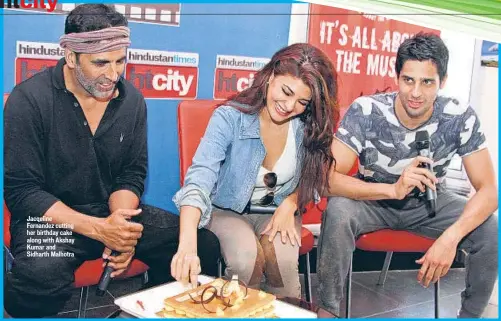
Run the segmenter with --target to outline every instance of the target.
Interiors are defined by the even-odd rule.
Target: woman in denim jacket
[[[264,290],[276,295],[299,298],[301,294],[298,271],[298,252],[300,244],[301,215],[296,214],[304,211],[305,205],[318,198],[327,185],[329,169],[334,160],[330,149],[335,125],[338,119],[336,74],[328,57],[318,49],[308,44],[295,44],[277,51],[267,65],[257,73],[251,86],[217,108],[212,116],[186,176],[184,185],[176,194],[173,199],[180,212],[181,228],[180,243],[171,265],[171,275],[179,281],[196,283],[197,276],[200,272],[200,263],[197,253],[197,228],[206,227],[218,236],[226,267],[225,275],[230,278],[235,275],[252,287],[259,288],[264,274],[265,278]],[[262,207],[271,209],[271,213],[258,213]]]

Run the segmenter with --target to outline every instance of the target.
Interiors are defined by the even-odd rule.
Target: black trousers
[[[28,238],[44,240],[48,236],[27,235],[27,221],[22,221],[11,224],[12,239],[11,244],[11,253],[15,256],[11,271],[6,274],[4,285],[4,308],[12,317],[21,318],[35,318],[55,315],[60,312],[73,293],[74,272],[85,260],[91,260],[101,257],[104,250],[104,244],[76,233],[64,238],[75,240],[73,244],[65,243],[56,243],[56,252],[62,252],[73,253],[73,257],[56,256],[40,257],[32,257],[28,248],[41,245],[32,242],[28,243]],[[170,273],[170,264],[173,256],[177,250],[179,239],[179,216],[151,206],[142,205],[142,212],[133,220],[143,225],[143,231],[142,236],[135,248],[135,258],[139,259],[150,267],[148,274],[149,278],[148,287],[168,282],[173,280]],[[220,256],[220,247],[217,237],[211,232],[205,229],[200,229],[198,235],[198,254],[201,261],[202,273],[213,276],[217,276],[217,261]],[[53,229],[59,231],[62,229]]]

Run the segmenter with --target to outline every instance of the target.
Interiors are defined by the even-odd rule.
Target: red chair
[[[305,270],[304,281],[305,279],[306,300],[310,303],[312,303],[311,282],[310,253],[312,249],[316,247],[315,236],[318,238],[322,219],[322,214],[327,205],[327,198],[321,198],[321,201],[317,204],[310,203],[307,207],[307,212],[303,214],[302,221],[302,234],[308,234],[302,237],[302,247],[300,248],[300,259],[304,261]],[[305,237],[307,237],[309,243],[305,245]],[[304,247],[305,254],[301,250]],[[309,247],[311,242],[311,248]]]
[[[78,318],[85,318],[85,314],[87,309],[88,294],[90,286],[98,284],[103,270],[103,260],[100,258],[95,260],[85,261],[75,272],[75,280],[73,284],[75,288],[81,288],[78,314]],[[9,271],[14,258],[10,252],[10,240],[11,242],[10,228],[11,214],[4,202],[3,210],[4,226],[4,240],[5,262],[5,273]],[[123,279],[136,276],[144,273],[144,282],[147,282],[147,271],[149,267],[138,259],[134,259],[125,272],[116,279]]]
[[[221,101],[209,100],[187,100],[180,103],[178,107],[178,126],[179,144],[180,166],[180,176],[181,186],[184,182],[184,176],[190,166],[201,139],[204,134],[209,121],[217,105]],[[299,250],[300,256],[305,256],[306,260],[305,284],[306,290],[306,300],[311,303],[311,282],[310,275],[309,254],[314,246],[314,239],[313,234],[307,229],[302,227],[301,234],[301,240],[302,244]],[[306,217],[307,213],[303,216]]]
[[[405,231],[386,229],[381,230],[361,235],[356,242],[356,247],[361,250],[370,251],[387,252],[384,264],[378,281],[378,285],[384,285],[393,252],[419,252],[424,253],[432,246],[435,240],[421,236]],[[350,318],[351,302],[351,289],[352,267],[353,255],[352,257],[347,280],[346,291],[346,318]],[[434,284],[434,308],[435,318],[439,318],[439,281]]]

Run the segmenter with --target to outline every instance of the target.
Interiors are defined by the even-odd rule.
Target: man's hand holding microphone
[[[96,292],[99,295],[103,295],[111,279],[123,273],[131,262],[135,252],[135,247],[142,235],[143,227],[141,224],[130,221],[132,217],[139,215],[142,210],[138,209],[134,210],[130,209],[118,209],[105,219],[98,226],[97,230],[98,238],[106,247],[103,254],[104,264],[105,270],[104,270]]]
[[[436,213],[436,207],[437,195],[436,186],[438,180],[433,173],[433,161],[431,158],[431,145],[429,133],[425,130],[416,132],[415,139],[415,145],[419,156],[414,159],[411,163],[404,171],[395,185],[395,198],[402,199],[412,191],[416,187],[426,195],[427,206],[429,213],[429,217],[434,217]]]
[[[417,156],[403,172],[397,182],[393,185],[394,189],[394,199],[402,200],[417,187],[421,192],[425,193],[427,187],[435,191],[438,180],[430,170],[422,167],[422,163],[433,164],[433,161],[429,158],[422,156]]]

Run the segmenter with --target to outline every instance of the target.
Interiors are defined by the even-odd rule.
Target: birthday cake
[[[197,288],[186,291],[178,295],[164,299],[164,306],[162,310],[156,313],[158,317],[167,318],[276,318],[274,311],[274,306],[275,296],[262,291],[249,288],[244,282],[238,280],[238,276],[233,276],[232,280],[226,280],[219,278],[207,284],[201,285]]]

